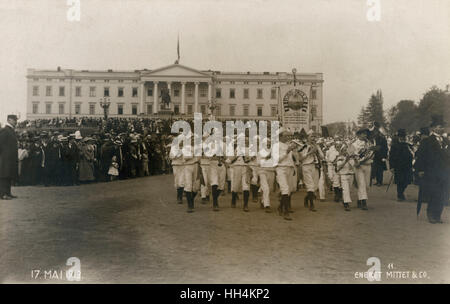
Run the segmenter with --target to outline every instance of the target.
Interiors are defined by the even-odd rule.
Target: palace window
[[[249,116],[249,105],[243,105],[243,116]]]
[[[206,106],[205,105],[201,105],[200,109],[201,107],[201,111],[202,115],[205,115],[206,113]]]
[[[119,104],[117,110],[118,115],[123,115],[123,105],[121,104]]]
[[[186,88],[186,94],[188,97],[192,97],[193,95],[193,89],[191,88]]]
[[[32,113],[34,114],[38,114],[38,105],[40,104],[36,103],[33,103],[32,109]]]
[[[234,88],[230,88],[229,94],[229,98],[232,99],[236,98],[235,97],[235,89]]]
[[[75,114],[77,115],[81,114],[81,104],[75,104]]]
[[[221,98],[221,88],[216,88],[216,98]]]
[[[95,82],[97,80],[93,79],[90,79],[90,82]]]
[[[133,87],[132,90],[132,97],[137,97],[138,95],[138,88],[137,87]]]
[[[200,90],[200,97],[206,97],[207,93],[207,88],[203,87],[201,87]]]
[[[174,108],[174,112],[177,116],[179,113],[179,105],[175,105]]]
[[[271,106],[271,115],[272,117],[276,117],[277,115],[277,106]]]
[[[178,97],[180,95],[180,91],[177,89],[175,89],[174,92],[174,97]]]
[[[188,114],[192,114],[193,112],[193,106],[192,105],[188,105],[187,108],[187,110]]]
[[[95,115],[95,104],[90,104],[89,107],[89,114],[91,115]]]
[[[216,105],[215,111],[215,115],[220,116],[221,116],[221,105]]]
[[[263,89],[259,88],[257,90],[257,99],[263,99]]]
[[[149,115],[153,113],[153,105],[151,104],[147,104],[147,114],[149,114]]]
[[[231,116],[235,116],[235,105],[230,105],[229,111],[229,115]]]
[[[314,100],[317,98],[317,93],[316,89],[312,89],[311,92],[311,99]]]
[[[64,103],[60,103],[59,106],[59,114],[64,114],[65,110],[65,106]]]
[[[77,86],[79,87],[76,87],[75,94],[76,97],[81,97],[81,87]]]
[[[257,116],[263,116],[263,107],[262,106],[258,106],[257,109]]]
[[[65,87],[59,87],[59,96],[65,96]]]
[[[33,96],[39,96],[39,86],[33,86]]]
[[[90,88],[89,96],[91,97],[95,97],[96,95],[96,87],[90,87]]]
[[[153,96],[153,89],[148,89],[147,92],[147,96]]]
[[[276,89],[271,89],[271,99],[276,99],[276,95],[277,95]]]
[[[109,97],[110,96],[109,87],[104,87],[104,97]]]
[[[52,96],[52,87],[50,86],[46,86],[46,96]]]
[[[118,90],[118,97],[124,97],[124,88],[123,87],[119,87]]]
[[[244,99],[249,99],[249,89],[248,88],[244,88],[244,89],[243,93]]]
[[[138,110],[137,112],[137,106],[138,105],[134,104],[132,106],[132,115],[137,115],[138,113],[137,114]]]
[[[51,103],[46,103],[46,114],[51,114]]]

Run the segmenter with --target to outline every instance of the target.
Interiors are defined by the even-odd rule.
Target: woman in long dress
[[[82,143],[80,151],[79,174],[79,182],[90,182],[95,180],[94,171],[94,164],[95,156],[94,151],[95,151],[94,147],[91,142],[91,138],[85,138]]]

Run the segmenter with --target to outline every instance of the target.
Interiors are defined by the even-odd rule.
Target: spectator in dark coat
[[[433,121],[430,127],[431,132],[429,137],[423,139],[416,154],[415,168],[421,180],[421,184],[423,195],[423,199],[428,202],[427,216],[430,223],[442,223],[441,219],[441,215],[443,211],[444,204],[447,200],[448,190],[449,161],[441,134],[445,123],[441,116],[434,116]]]
[[[392,144],[389,160],[391,170],[393,170],[394,176],[394,180],[397,185],[397,201],[403,201],[406,199],[404,193],[404,192],[408,185],[412,182],[413,172],[412,168],[413,154],[412,148],[410,146],[406,141],[406,132],[403,128],[398,130],[397,138]]]
[[[376,178],[376,186],[381,186],[383,183],[383,174],[385,170],[387,170],[386,162],[388,153],[388,148],[387,141],[384,135],[380,131],[380,125],[378,122],[374,122],[374,128],[370,135],[370,139],[374,141],[375,145],[374,158],[373,158],[371,179]]]
[[[0,130],[0,199],[5,200],[16,198],[11,192],[11,186],[13,181],[17,179],[18,173],[18,143],[17,138],[15,132],[15,127],[17,124],[17,115],[7,115],[7,122],[4,128]]]

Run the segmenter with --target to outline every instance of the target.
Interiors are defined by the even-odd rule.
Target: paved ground
[[[71,187],[21,187],[12,189],[20,198],[10,201],[0,201],[0,282],[13,283],[65,283],[66,260],[70,257],[78,257],[81,262],[82,282],[123,283],[368,283],[366,279],[355,278],[355,272],[362,273],[370,268],[366,264],[368,257],[377,257],[381,260],[382,283],[450,283],[450,230],[448,208],[444,211],[444,224],[428,224],[423,213],[417,220],[415,199],[417,189],[410,187],[407,193],[411,200],[401,203],[396,202],[394,186],[386,195],[386,186],[371,189],[368,211],[358,210],[353,203],[352,212],[345,212],[341,205],[330,201],[317,204],[318,212],[312,213],[303,207],[304,191],[294,195],[293,204],[295,211],[292,222],[285,221],[275,213],[265,214],[256,203],[250,203],[250,213],[230,208],[230,195],[220,198],[221,212],[213,212],[211,206],[196,203],[196,213],[186,214],[186,205],[176,205],[171,175]],[[409,278],[396,279],[394,271],[410,271]],[[413,271],[424,278],[411,279]]]

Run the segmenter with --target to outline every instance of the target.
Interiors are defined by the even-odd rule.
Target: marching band
[[[177,201],[181,204],[184,192],[188,205],[188,212],[194,212],[194,199],[198,191],[201,191],[202,203],[207,204],[210,200],[209,193],[212,193],[213,211],[219,211],[219,197],[225,195],[226,185],[231,195],[231,207],[236,208],[240,192],[243,200],[242,209],[246,212],[250,212],[249,201],[251,193],[253,202],[259,202],[260,208],[268,213],[272,212],[271,199],[278,193],[278,201],[277,212],[286,220],[292,220],[290,213],[294,212],[291,206],[292,196],[304,186],[306,193],[303,206],[313,212],[317,211],[315,202],[319,193],[320,201],[325,201],[327,191],[334,192],[334,202],[342,203],[345,211],[351,211],[351,193],[355,190],[357,198],[356,208],[368,211],[368,195],[371,184],[374,157],[379,149],[370,129],[364,128],[357,131],[354,138],[322,138],[310,131],[303,137],[298,133],[294,134],[283,128],[278,131],[279,144],[272,146],[267,156],[249,156],[249,137],[245,137],[245,151],[238,151],[237,142],[241,137],[234,137],[234,156],[218,156],[213,153],[203,153],[201,157],[185,157],[180,154],[172,156],[175,188],[177,192]],[[393,146],[393,153],[390,166],[394,172],[395,164],[400,163],[399,159],[411,159],[409,169],[411,173],[418,142],[414,146],[408,142],[408,155],[398,155],[396,142]],[[397,165],[395,173],[398,177],[398,201],[404,200],[404,190],[411,180],[401,175],[400,165]],[[270,145],[270,139],[255,137],[256,141],[266,146]],[[278,162],[274,163],[271,157],[276,151],[279,155]],[[213,144],[203,151],[217,151]],[[398,134],[401,142],[403,133],[400,129]],[[224,146],[229,138],[224,138]],[[204,138],[213,136],[207,133]]]

